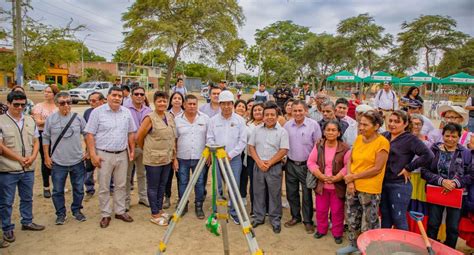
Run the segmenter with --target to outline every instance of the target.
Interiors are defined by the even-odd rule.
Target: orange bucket
[[[395,229],[373,229],[365,232],[360,235],[357,241],[358,249],[365,255],[379,255],[392,254],[395,252],[400,252],[400,254],[404,254],[403,252],[407,252],[406,254],[428,254],[425,244],[421,235],[411,232]],[[439,242],[430,239],[431,245],[437,255],[463,255],[463,253],[449,247]]]

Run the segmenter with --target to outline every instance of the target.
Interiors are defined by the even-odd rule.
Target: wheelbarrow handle
[[[423,213],[418,212],[414,211],[410,211],[409,214],[412,219],[416,221],[423,221],[424,215]]]

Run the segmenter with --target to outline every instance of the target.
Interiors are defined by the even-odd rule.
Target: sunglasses
[[[21,107],[22,108],[26,107],[26,103],[13,103],[13,105],[12,103],[13,107],[17,108]]]
[[[143,93],[134,93],[134,96],[142,96],[142,97],[146,95]]]
[[[64,101],[60,101],[57,103],[61,106],[65,106],[67,104],[68,105],[72,105],[72,101],[71,100],[68,100]]]

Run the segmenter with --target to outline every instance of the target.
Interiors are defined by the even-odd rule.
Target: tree
[[[403,54],[416,56],[420,49],[424,53],[425,69],[428,74],[432,72],[431,66],[435,66],[431,62],[430,58],[434,57],[438,54],[459,46],[468,38],[468,35],[456,30],[455,29],[457,25],[456,21],[449,16],[433,15],[421,15],[420,17],[410,22],[404,21],[401,26],[403,31],[398,34],[398,41],[401,45],[401,50]]]
[[[258,81],[257,77],[249,74],[243,73],[239,74],[238,74],[236,78],[238,82],[239,82],[245,85],[256,85]]]
[[[170,61],[170,57],[163,51],[159,49],[156,49],[144,52],[133,52],[128,49],[124,47],[120,47],[122,48],[117,49],[113,56],[113,62],[131,63],[135,64],[142,65],[156,66],[165,65]]]
[[[23,39],[24,57],[23,59],[25,79],[35,79],[38,75],[47,73],[47,68],[53,65],[69,64],[80,60],[80,52],[82,45],[75,40],[74,33],[83,29],[85,27],[81,25],[72,28],[69,23],[65,28],[50,26],[34,20],[26,15],[23,20],[23,31],[24,41]],[[13,71],[11,64],[16,60],[13,53],[8,58],[0,61],[0,69],[4,70]],[[5,29],[0,29],[0,36],[5,36],[2,38],[8,41],[13,40],[12,32]],[[6,11],[0,8],[0,20],[6,19],[11,20],[11,11]],[[28,3],[23,3],[24,8],[32,9]]]
[[[222,50],[216,50],[216,56],[217,64],[225,67],[226,73],[226,77],[232,77],[232,66],[237,62],[244,52],[247,46],[245,39],[238,39],[233,39],[227,42]]]
[[[105,71],[100,69],[92,68],[85,68],[84,71],[84,75],[83,80],[88,81],[88,80],[97,81],[111,81],[113,80],[113,76],[112,75],[109,71],[105,70]]]
[[[222,44],[222,38],[237,38],[237,27],[242,25],[244,19],[243,12],[236,0],[208,0],[204,1],[184,0],[179,1],[161,0],[138,0],[122,15],[122,20],[125,22],[124,27],[130,30],[127,34],[124,40],[126,46],[132,50],[144,49],[151,50],[158,48],[164,50],[172,51],[172,57],[168,63],[168,69],[165,81],[165,88],[169,90],[169,83],[179,56],[184,49],[215,49]]]
[[[252,46],[245,52],[247,68],[254,70],[259,64],[259,60],[261,57],[261,65],[265,83],[270,84],[284,81],[288,82],[293,81],[303,73],[301,69],[303,65],[300,60],[303,47],[305,42],[311,34],[309,28],[295,24],[291,21],[278,21],[262,29],[257,29],[255,36],[256,45]]]
[[[474,39],[471,38],[466,44],[459,48],[453,49],[446,51],[442,59],[437,67],[436,75],[439,77],[444,77],[460,72],[465,72],[474,75]]]
[[[312,35],[306,42],[302,52],[302,60],[305,65],[307,65],[310,70],[310,75],[318,78],[320,87],[324,81],[330,74],[346,69],[352,69],[356,63],[354,62],[355,56],[355,47],[349,40],[341,36],[335,36],[331,34],[324,34]]]
[[[102,57],[103,56],[98,55],[93,51],[87,48],[88,47],[84,45],[83,52],[83,60],[86,61],[106,61],[106,58]],[[80,45],[81,47],[83,46],[81,45]],[[81,50],[80,48],[79,50]]]
[[[385,28],[376,24],[374,18],[367,13],[366,13],[340,21],[337,28],[338,33],[351,41],[356,47],[357,57],[361,62],[359,66],[366,70],[372,75],[374,70],[373,67],[375,62],[378,57],[377,51],[388,48],[392,43],[393,36],[389,34],[383,34]]]
[[[225,73],[220,71],[215,68],[213,68],[201,63],[191,62],[193,63],[182,63],[182,67],[179,68],[184,70],[184,74],[189,77],[198,77],[204,80],[218,81],[224,79],[224,74]]]

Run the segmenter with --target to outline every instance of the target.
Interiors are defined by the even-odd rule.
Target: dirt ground
[[[114,219],[106,230],[99,227],[100,215],[97,194],[88,202],[83,203],[83,212],[89,219],[85,222],[78,223],[70,214],[71,192],[66,193],[66,201],[68,212],[68,220],[64,226],[55,226],[55,212],[51,199],[42,198],[42,184],[40,171],[37,167],[33,201],[34,213],[34,223],[46,225],[46,230],[39,232],[21,231],[19,215],[19,199],[17,195],[15,202],[12,221],[16,224],[16,242],[12,243],[9,248],[0,250],[0,254],[16,254],[20,255],[37,254],[108,254],[112,255],[125,254],[152,254],[156,253],[159,242],[163,236],[166,228],[155,225],[149,221],[150,209],[137,204],[138,200],[136,192],[132,194],[132,206],[129,213],[134,219],[134,223],[127,223]],[[279,235],[272,233],[271,224],[267,223],[255,229],[257,240],[261,249],[267,254],[334,254],[337,249],[346,245],[347,239],[340,245],[336,245],[330,233],[321,239],[317,240],[311,235],[306,234],[302,224],[289,229],[282,226],[282,231]],[[170,241],[167,254],[223,254],[222,238],[210,234],[205,227],[205,220],[198,220],[194,213],[193,197],[191,197],[188,214],[177,224]],[[231,254],[249,254],[248,249],[240,226],[229,223],[229,230]],[[173,214],[177,199],[176,183],[174,179],[172,207],[166,211]],[[41,100],[43,94],[28,92],[29,96],[37,103]],[[459,240],[458,248],[467,254],[473,250],[468,250],[463,240]],[[205,205],[205,212],[207,217],[211,210],[210,195],[208,195]],[[290,210],[284,208],[282,223],[290,219]],[[81,112],[87,107],[83,104],[74,107],[73,111]],[[0,101],[4,101],[5,93],[0,93]],[[71,190],[70,185],[66,185]]]

